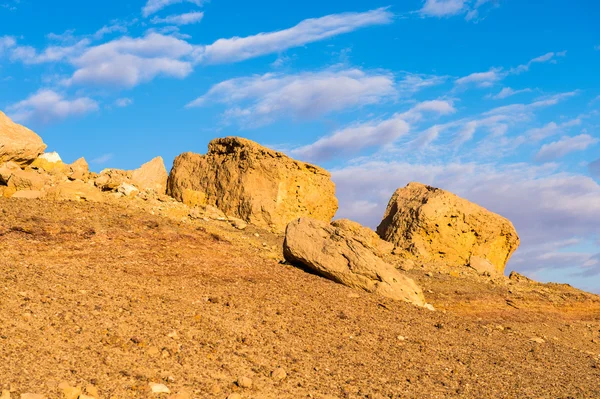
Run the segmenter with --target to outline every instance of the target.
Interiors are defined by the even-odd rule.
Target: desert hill
[[[515,273],[505,277],[505,264],[520,242],[510,221],[443,190],[415,183],[394,192],[377,233],[349,220],[331,221],[338,204],[328,172],[240,138],[215,139],[206,155],[181,154],[169,175],[160,157],[132,171],[109,169],[97,174],[89,172],[84,159],[65,165],[57,154],[45,153],[42,139],[0,114],[0,277],[3,281],[0,299],[0,387],[2,399],[93,398],[600,398],[600,297],[560,284],[542,284]]]

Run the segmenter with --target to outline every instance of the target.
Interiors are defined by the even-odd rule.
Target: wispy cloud
[[[8,36],[0,36],[0,57],[10,48],[14,47],[16,45],[16,41],[14,37]]]
[[[503,99],[519,94],[532,92],[532,89],[528,88],[517,90],[515,90],[509,87],[505,87],[498,93],[499,94],[486,96],[486,97],[498,100],[499,99]]]
[[[577,118],[560,124],[558,124],[555,122],[551,122],[542,127],[529,129],[524,133],[528,138],[534,141],[539,141],[544,139],[558,134],[571,127],[581,125],[581,119]]]
[[[115,105],[118,107],[122,107],[121,108],[129,106],[133,104],[133,99],[129,98],[120,98],[115,101]]]
[[[291,75],[271,73],[255,76],[228,80],[215,85],[204,95],[188,104],[187,107],[205,106],[216,103],[223,103],[231,107],[226,111],[226,116],[237,120],[243,124],[253,126],[261,125],[286,116],[294,118],[310,118],[332,112],[379,102],[391,98],[396,94],[393,75],[386,73],[371,73],[356,69],[345,69],[343,70],[329,70]]]
[[[577,136],[571,137],[565,136],[558,141],[543,145],[536,156],[536,160],[542,162],[555,160],[563,157],[570,153],[585,150],[592,145],[597,143],[600,140],[587,134],[582,134]]]
[[[467,76],[455,80],[456,85],[469,85],[471,84],[484,88],[493,86],[496,82],[500,81],[504,76],[499,69],[491,69],[490,71],[484,72],[473,73]]]
[[[363,27],[375,25],[388,24],[393,21],[393,14],[384,7],[366,12],[334,14],[314,19],[307,19],[292,28],[268,33],[262,33],[246,37],[235,37],[228,39],[220,39],[210,45],[206,46],[198,61],[205,63],[214,64],[236,62],[268,54],[281,52],[285,50],[353,31]]]
[[[142,14],[145,18],[167,7],[172,5],[186,2],[194,4],[197,6],[201,6],[204,0],[148,0],[144,7],[142,9]]]
[[[98,106],[97,102],[87,97],[80,97],[72,99],[66,99],[63,95],[48,89],[42,89],[28,98],[10,106],[7,109],[13,119],[20,122],[33,121],[46,123],[67,118],[68,117],[81,115],[98,110]]]
[[[107,153],[99,156],[91,160],[90,163],[99,165],[104,164],[113,159],[114,155],[115,154],[109,153]]]
[[[424,16],[440,17],[444,17],[453,16],[462,13],[466,10],[467,6],[467,0],[426,0],[424,5],[420,12]]]
[[[171,15],[164,18],[155,17],[150,21],[154,24],[163,24],[186,25],[198,23],[202,20],[204,16],[204,12],[190,12],[186,13],[177,15]]]
[[[561,52],[550,52],[543,55],[530,60],[527,64],[523,64],[509,70],[508,74],[519,74],[528,71],[533,64],[540,63],[556,63],[556,58],[561,57],[565,57],[568,51],[563,51]]]
[[[74,44],[70,45],[57,45],[49,46],[42,51],[44,52],[38,53],[36,49],[30,46],[16,46],[11,49],[10,57],[12,61],[19,61],[25,64],[37,64],[57,62],[67,60],[80,54],[89,46],[90,40],[86,38],[80,40]]]
[[[351,155],[361,150],[376,147],[382,147],[392,143],[409,133],[410,129],[409,123],[417,122],[422,119],[424,113],[442,115],[447,115],[456,111],[450,102],[439,100],[421,102],[406,112],[396,114],[391,118],[383,120],[375,120],[350,126],[335,132],[328,136],[321,138],[315,142],[292,150],[292,154],[306,160],[315,161],[321,161]]]

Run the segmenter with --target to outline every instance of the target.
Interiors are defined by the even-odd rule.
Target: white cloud
[[[585,150],[592,145],[598,143],[599,139],[593,137],[587,134],[582,134],[577,136],[571,137],[565,136],[558,141],[543,145],[536,156],[536,161],[551,161],[563,157],[568,154],[573,152]]]
[[[115,154],[109,153],[107,153],[99,156],[91,160],[90,163],[95,164],[104,164],[113,159],[114,155]]]
[[[10,55],[11,61],[19,61],[25,64],[36,64],[57,62],[66,60],[79,55],[87,48],[90,43],[90,39],[82,39],[72,45],[60,46],[48,46],[43,52],[39,53],[32,46],[17,46],[12,48]]]
[[[581,124],[581,119],[577,118],[563,123],[558,125],[556,122],[551,122],[542,127],[529,129],[525,134],[527,136],[531,139],[535,141],[539,141],[551,136],[558,134],[562,131],[570,127],[577,126]]]
[[[321,72],[290,75],[268,73],[264,75],[231,79],[215,85],[204,95],[188,104],[187,107],[194,107],[217,103],[223,103],[230,106],[226,115],[243,123],[255,126],[268,123],[278,118],[286,116],[297,118],[310,118],[332,112],[379,102],[392,97],[396,94],[393,75],[385,73],[370,73],[357,69],[346,69],[344,70],[326,70]]]
[[[78,68],[70,78],[64,82],[68,85],[75,84],[103,84],[126,87],[132,87],[161,75],[179,78],[184,78],[192,72],[192,63],[186,58],[193,54],[195,47],[183,40],[155,33],[150,33],[142,38],[123,37],[100,45],[88,48],[83,54],[71,62]]]
[[[588,165],[589,170],[592,176],[593,176],[600,179],[600,158],[592,162]]]
[[[401,137],[409,133],[410,129],[409,123],[417,122],[422,119],[423,113],[432,113],[440,115],[445,115],[455,112],[454,107],[448,101],[434,100],[420,103],[404,113],[397,113],[391,118],[384,120],[379,120],[353,125],[337,131],[330,135],[322,138],[311,144],[294,149],[290,151],[293,155],[306,160],[315,161],[321,161],[333,158],[348,156],[361,150],[374,147],[382,147],[393,143]]]
[[[133,100],[130,98],[120,98],[115,101],[115,105],[119,107],[126,107],[133,104]]]
[[[527,88],[519,90],[515,90],[509,87],[504,87],[498,94],[494,95],[490,95],[489,98],[496,99],[504,99],[518,94],[532,92],[531,88]]]
[[[404,96],[410,96],[424,89],[442,84],[446,82],[448,78],[447,76],[440,76],[419,74],[405,73],[404,77],[399,81],[397,85],[399,93]]]
[[[185,2],[194,4],[197,6],[201,6],[204,0],[148,0],[144,7],[142,9],[142,14],[145,18],[169,6],[176,4]]]
[[[424,5],[420,12],[423,16],[442,17],[453,16],[462,13],[466,10],[466,0],[426,0]]]
[[[9,36],[0,36],[0,56],[2,56],[8,49],[13,47],[16,45],[16,41],[13,37]]]
[[[272,53],[282,52],[287,49],[300,46],[359,29],[363,27],[391,23],[394,15],[385,8],[380,8],[362,13],[348,13],[334,14],[314,19],[307,19],[292,28],[274,32],[259,34],[242,38],[238,37],[227,39],[220,39],[210,45],[206,46],[203,53],[198,61],[209,64],[227,63],[240,61]]]
[[[128,29],[126,25],[125,24],[117,23],[112,23],[114,24],[104,26],[94,33],[93,38],[97,40],[101,39],[106,35],[117,32],[120,33],[126,33]]]
[[[523,72],[529,71],[531,66],[536,63],[548,63],[546,62],[556,63],[556,57],[565,57],[567,52],[563,51],[561,52],[550,52],[543,55],[535,58],[531,60],[526,64],[520,65],[516,68],[512,68],[509,72],[511,74],[519,74]]]
[[[537,109],[555,105],[562,101],[578,94],[578,90],[570,92],[560,93],[549,96],[538,98],[534,102],[526,104],[518,103],[494,108],[484,113],[484,115],[496,115],[500,114],[511,115],[516,118],[520,116],[526,118],[528,114]]]
[[[190,12],[186,13],[177,15],[171,15],[164,18],[155,17],[150,21],[154,24],[164,24],[185,25],[194,24],[200,22],[204,16],[204,12]]]
[[[498,69],[493,69],[486,72],[473,73],[467,76],[458,79],[454,82],[458,85],[468,85],[473,84],[477,86],[482,88],[489,87],[499,81],[504,77],[502,73],[500,73]]]
[[[42,89],[28,98],[10,106],[7,108],[12,118],[19,122],[32,121],[36,121],[46,123],[56,120],[64,119],[68,117],[81,115],[98,110],[98,104],[93,100],[87,97],[81,97],[70,100],[64,98],[64,96],[49,89]]]

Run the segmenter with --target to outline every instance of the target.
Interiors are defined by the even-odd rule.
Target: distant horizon
[[[335,218],[349,218],[372,228],[377,226],[393,191],[413,180],[449,191],[512,220],[521,238],[521,246],[506,267],[539,281],[565,283],[600,295],[600,80],[596,74],[600,67],[600,6],[586,1],[562,2],[550,0],[543,6],[499,0],[414,0],[401,2],[355,0],[288,4],[267,0],[250,3],[237,0],[109,0],[96,7],[70,0],[40,3],[29,0],[0,0],[0,111],[36,132],[68,164],[84,156],[94,172],[107,168],[133,169],[160,155],[168,172],[176,155],[188,151],[204,154],[211,138],[241,136],[331,171],[341,206]]]

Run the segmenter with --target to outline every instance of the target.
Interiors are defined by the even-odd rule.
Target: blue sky
[[[244,136],[330,170],[338,187],[339,217],[348,217],[375,228],[393,191],[411,181],[422,181],[454,192],[513,220],[523,242],[508,267],[540,280],[565,282],[600,293],[600,28],[600,5],[588,0],[531,2],[510,0],[319,1],[155,0],[87,2],[75,1],[0,0],[0,110],[39,133],[68,163],[83,155],[96,171],[106,167],[133,168],[160,154],[169,168],[174,157],[185,150],[203,153],[212,138],[230,135]]]

